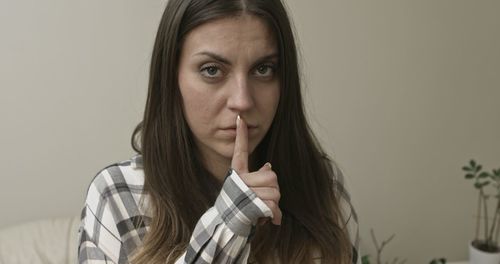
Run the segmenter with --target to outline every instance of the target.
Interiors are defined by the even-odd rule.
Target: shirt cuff
[[[271,209],[244,183],[236,172],[237,171],[231,169],[228,173],[223,185],[221,192],[217,198],[215,204],[216,209],[224,222],[235,234],[242,236],[249,236],[252,228],[257,222],[260,217],[273,217]]]

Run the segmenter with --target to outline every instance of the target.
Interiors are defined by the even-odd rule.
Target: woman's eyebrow
[[[203,51],[195,54],[195,56],[199,55],[203,55],[208,56],[224,64],[231,65],[231,62],[227,59],[220,55],[216,54],[212,52],[207,51]]]
[[[274,52],[274,53],[267,55],[261,57],[257,59],[258,60],[254,63],[253,67],[254,65],[254,67],[266,61],[270,61],[270,60],[279,58],[279,56],[277,52]]]
[[[225,58],[222,56],[212,52],[207,51],[203,51],[195,54],[194,56],[205,55],[203,56],[208,56],[220,62],[221,63],[231,66],[233,64],[228,60],[230,59]],[[278,53],[276,52],[275,52],[268,55],[265,55],[257,59],[255,65],[260,63],[264,61],[270,60],[278,57]]]

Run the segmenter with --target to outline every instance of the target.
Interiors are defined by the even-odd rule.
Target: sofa
[[[72,264],[77,263],[77,247],[78,231],[81,219],[77,216],[64,217],[34,221],[15,225],[0,229],[0,264],[35,264],[39,263],[48,264]]]

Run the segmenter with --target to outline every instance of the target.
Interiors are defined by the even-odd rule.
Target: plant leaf
[[[475,182],[474,184],[475,188],[480,189],[482,186],[480,182]]]
[[[486,186],[490,184],[490,181],[486,181],[482,183],[481,186],[482,187]]]
[[[489,174],[488,172],[481,172],[483,173],[479,174],[478,178],[486,178],[490,175]]]
[[[474,177],[474,175],[472,174],[466,174],[465,177],[467,179],[473,179]]]
[[[461,168],[463,169],[461,170],[468,171],[473,171],[473,169],[469,167],[465,166]]]
[[[472,158],[470,161],[470,164],[472,168],[476,167],[476,163]]]
[[[481,171],[482,167],[483,166],[479,165],[476,167],[476,172],[477,172]]]
[[[362,257],[362,264],[370,264],[369,255],[365,255],[363,256]]]

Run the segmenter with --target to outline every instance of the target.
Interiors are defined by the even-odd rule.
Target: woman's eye
[[[209,65],[204,67],[200,70],[200,71],[202,75],[209,78],[213,78],[220,77],[221,73],[221,71],[217,66],[213,65]]]
[[[256,69],[256,74],[260,76],[266,77],[271,76],[273,75],[275,70],[275,66],[270,64],[265,64],[258,66]]]

